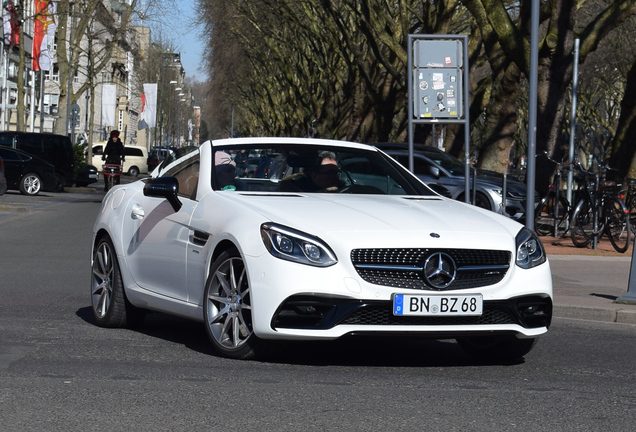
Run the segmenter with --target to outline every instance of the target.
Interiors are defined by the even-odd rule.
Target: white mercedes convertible
[[[385,153],[371,146],[341,141],[289,138],[242,138],[206,142],[198,148],[184,149],[158,167],[149,178],[112,188],[105,196],[93,230],[91,300],[96,324],[106,327],[138,326],[148,311],[161,311],[202,322],[217,353],[231,358],[251,358],[263,351],[271,340],[334,340],[346,335],[386,335],[454,339],[472,356],[507,361],[520,358],[531,350],[537,338],[548,331],[552,314],[552,289],[550,268],[543,247],[535,234],[516,222],[489,211],[439,196]]]

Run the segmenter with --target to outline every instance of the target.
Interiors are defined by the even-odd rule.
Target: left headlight
[[[326,244],[316,237],[301,232],[290,228],[270,223],[261,224],[261,235],[266,248],[274,256],[278,258],[298,263],[320,267],[327,267],[337,263],[337,259],[334,253]]]
[[[516,236],[516,263],[520,268],[529,269],[544,263],[546,259],[545,251],[541,242],[538,237],[527,228],[522,228]]]

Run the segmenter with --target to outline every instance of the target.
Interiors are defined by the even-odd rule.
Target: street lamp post
[[[171,111],[172,89],[172,84],[178,84],[176,83],[178,82],[173,80],[169,82],[170,86],[169,96],[169,100],[168,121],[167,127],[166,142],[166,147],[169,147],[170,142],[171,130]]]

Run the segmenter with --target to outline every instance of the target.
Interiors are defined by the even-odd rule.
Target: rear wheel
[[[128,171],[128,175],[133,177],[137,177],[138,176],[140,172],[138,168],[135,166],[131,167],[130,167]]]
[[[626,252],[629,247],[631,235],[629,212],[623,202],[617,198],[611,198],[605,203],[606,229],[610,242],[616,251],[622,253]]]
[[[19,189],[22,194],[29,195],[36,195],[40,192],[42,185],[41,179],[37,174],[33,173],[29,173],[22,177],[19,184]]]
[[[563,228],[566,218],[569,205],[567,199],[561,195],[559,197],[559,202],[558,211],[555,207],[556,199],[556,195],[551,193],[551,194],[543,198],[540,202],[535,211],[535,230],[537,234],[541,236],[554,235],[554,224],[557,223],[557,228]]]
[[[468,338],[463,338],[457,339],[458,344],[466,353],[479,360],[496,361],[503,361],[505,362],[518,360],[530,352],[536,343],[537,338],[524,339],[520,339],[515,336],[509,335],[505,336],[479,336]]]
[[[57,173],[55,175],[55,185],[53,191],[58,193],[64,191],[65,182],[65,178],[61,174]]]

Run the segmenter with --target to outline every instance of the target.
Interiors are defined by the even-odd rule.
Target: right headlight
[[[525,269],[529,269],[544,263],[546,260],[546,254],[540,239],[531,231],[524,227],[519,232],[516,237],[516,265]]]
[[[278,258],[302,264],[320,267],[327,267],[337,263],[337,259],[333,251],[322,241],[316,237],[304,233],[290,228],[270,223],[261,224],[261,235],[264,243],[269,253]]]

